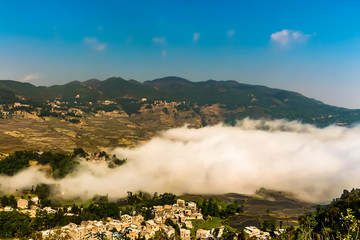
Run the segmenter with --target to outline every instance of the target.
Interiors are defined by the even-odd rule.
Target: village
[[[187,202],[181,199],[177,199],[175,204],[153,206],[151,209],[155,217],[146,221],[144,217],[134,211],[132,214],[119,214],[119,218],[108,218],[105,220],[95,221],[97,220],[82,221],[80,224],[70,223],[64,226],[41,231],[41,239],[73,239],[77,240],[88,239],[129,239],[133,240],[138,239],[151,239],[156,236],[171,239],[179,239],[183,240],[198,239],[222,239],[225,226],[220,226],[219,228],[205,229],[199,228],[194,231],[192,220],[204,220],[202,213],[195,202]],[[16,211],[26,214],[32,218],[35,218],[38,211],[45,211],[49,214],[55,214],[60,210],[49,207],[40,208],[40,199],[36,196],[28,197],[29,201],[22,197],[17,200],[17,208],[6,206],[0,209],[0,211],[9,212]],[[270,233],[261,231],[257,228],[253,226],[244,228],[244,232],[249,238],[264,239],[262,240],[271,239]],[[68,213],[64,215],[71,216],[75,215],[71,211],[72,206],[60,208]],[[277,236],[281,233],[275,233]]]
[[[175,228],[166,224],[166,220],[169,219],[176,225],[182,226],[184,228],[180,228],[180,239],[186,240],[190,238],[190,229],[193,228],[191,220],[199,219],[203,219],[202,215],[198,210],[196,204],[192,202],[186,203],[184,200],[178,199],[176,203],[172,205],[154,206],[152,210],[155,216],[154,218],[144,222],[144,216],[137,214],[132,215],[124,214],[119,216],[119,219],[108,218],[107,221],[84,221],[79,225],[71,223],[58,229],[52,229],[41,232],[44,239],[48,238],[55,234],[57,235],[68,236],[74,239],[98,239],[99,236],[103,236],[107,239],[122,239],[126,238],[133,239],[149,239],[155,236],[156,232],[161,231],[169,237],[175,236]],[[196,233],[196,239],[206,239],[210,237],[213,237],[210,230],[198,229]]]
[[[195,230],[193,226],[192,220],[200,220],[205,219],[195,202],[185,202],[184,200],[178,199],[176,203],[171,205],[162,205],[151,207],[155,217],[146,221],[143,216],[136,212],[130,214],[121,214],[117,217],[103,219],[98,221],[94,220],[83,221],[79,224],[71,223],[65,226],[44,230],[40,233],[43,239],[50,239],[55,236],[60,236],[64,239],[98,239],[102,238],[109,239],[149,239],[154,238],[156,234],[165,234],[169,238],[175,237],[181,239],[221,239],[225,226],[219,228],[205,229],[200,228]],[[12,104],[0,105],[1,118],[10,118],[14,115],[25,117],[29,117],[28,115],[40,116],[44,113],[45,105],[49,114],[60,114],[57,116],[64,116],[75,117],[80,119],[86,117],[86,113],[81,109],[73,106],[70,107],[68,102],[58,100],[47,101],[43,108],[36,108],[29,105],[16,102]],[[17,199],[17,207],[12,206],[4,206],[0,211],[9,212],[15,211],[26,214],[31,218],[35,218],[38,211],[45,211],[49,214],[56,214],[60,208],[54,209],[48,206],[41,208],[39,199],[36,195],[30,198],[21,198]],[[116,156],[109,156],[104,152],[96,152],[94,153],[86,152],[84,156],[85,160],[93,164],[108,163],[110,167],[116,167],[125,163],[126,159],[117,159]],[[149,103],[147,99],[143,98],[139,102],[143,103],[148,102],[141,110],[152,110],[156,109],[160,110],[177,107],[183,102],[168,102],[159,100]],[[270,239],[270,233],[262,231],[256,227],[252,226],[248,226],[243,230],[247,235],[258,239]],[[116,102],[107,100],[96,103],[104,106],[116,104]],[[67,206],[65,216],[71,216],[75,214],[71,212],[71,206]],[[0,160],[6,158],[9,154],[0,152]],[[38,161],[29,161],[30,166],[37,165]],[[101,110],[96,113],[101,115]],[[42,155],[41,151],[36,154]],[[87,104],[91,105],[94,103],[90,102]],[[32,112],[27,111],[32,108]]]
[[[228,230],[224,219],[240,212],[241,207],[235,202],[222,207],[221,212],[232,208],[232,212],[227,215],[219,215],[219,204],[210,199],[204,199],[202,203],[193,199],[187,202],[181,199],[176,199],[176,195],[168,194],[173,200],[162,202],[154,202],[149,205],[145,205],[129,210],[125,208],[119,209],[119,206],[134,206],[133,200],[137,200],[138,195],[128,192],[129,196],[123,203],[109,203],[106,195],[102,201],[101,198],[94,198],[90,203],[99,208],[105,204],[114,204],[118,210],[110,215],[104,214],[99,217],[92,217],[81,215],[79,213],[88,212],[90,206],[78,206],[67,203],[62,203],[52,204],[44,195],[44,191],[49,193],[49,188],[44,185],[39,185],[35,188],[24,190],[21,195],[0,196],[2,208],[0,208],[0,212],[19,213],[27,215],[29,219],[40,219],[48,215],[51,218],[58,215],[68,220],[62,224],[54,223],[50,227],[44,228],[40,227],[33,231],[40,234],[42,239],[51,239],[56,236],[60,236],[64,239],[150,239],[162,234],[170,239],[222,239],[223,232]],[[85,160],[93,164],[110,163],[109,167],[115,167],[124,164],[126,160],[117,159],[114,154],[111,158],[105,151],[93,153],[85,152],[82,148],[74,149],[74,156],[78,155],[83,156]],[[254,226],[248,226],[242,229],[245,234],[252,238],[261,239],[270,239],[270,233],[262,231]],[[212,217],[217,217],[217,226],[211,225]],[[203,210],[210,209],[210,204],[213,204],[212,210],[217,209],[218,213]],[[33,166],[39,163],[35,160],[30,160],[29,165]],[[39,156],[45,154],[41,151],[34,152]],[[199,221],[206,224],[199,227],[197,224]],[[157,199],[158,194],[154,194],[153,199]],[[103,207],[101,211],[107,211]],[[166,196],[166,193],[159,196]],[[205,223],[210,222],[210,225]]]
[[[18,102],[11,103],[7,104],[0,104],[0,118],[7,119],[11,119],[15,115],[20,115],[23,117],[30,115],[41,117],[46,116],[66,117],[70,117],[85,118],[86,114],[82,108],[87,107],[85,108],[90,108],[94,106],[107,106],[111,105],[118,106],[117,102],[109,100],[98,101],[93,103],[94,102],[89,101],[81,103],[76,101],[70,103],[59,99],[53,100],[46,100],[41,107],[39,106],[36,107],[31,105]],[[140,104],[144,104],[149,108],[177,107],[182,104],[186,104],[185,101],[181,102],[169,102],[160,100],[156,100],[149,102],[147,98],[142,98],[136,102]],[[103,114],[106,112],[100,108],[96,111],[98,115],[99,114]],[[80,94],[76,94],[75,99],[80,98]]]

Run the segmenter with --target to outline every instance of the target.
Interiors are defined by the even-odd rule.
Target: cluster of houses
[[[68,103],[69,102],[65,102],[57,100],[52,101],[48,100],[46,101],[47,105],[51,106],[53,108],[61,108],[62,105],[67,105]]]
[[[248,236],[250,239],[254,239],[267,240],[271,239],[270,233],[265,231],[261,231],[261,230],[254,226],[247,226],[249,227],[245,227],[244,231]],[[281,228],[277,230],[272,233],[276,236],[279,236],[286,233],[286,229],[283,229]]]
[[[69,115],[71,116],[83,118],[86,116],[85,112],[81,109],[73,107],[69,107],[69,102],[61,101],[61,99],[57,99],[50,101],[51,100],[46,100],[45,104],[50,107],[49,112],[64,117]],[[33,107],[30,105],[16,102],[11,104],[6,104],[0,105],[0,118],[11,118],[13,114],[24,115],[27,113],[24,111],[16,112],[16,109],[21,109],[21,107]],[[159,100],[155,100],[151,106],[154,107],[175,107],[186,103],[184,102],[170,102]],[[97,100],[97,104],[106,105],[118,104],[114,101],[108,100],[98,101]],[[37,107],[32,114],[39,115],[42,109],[41,107]],[[141,102],[145,102],[149,99],[143,98],[138,101]],[[80,94],[76,94],[75,99],[80,98]],[[86,102],[90,105],[94,104],[91,102]],[[13,109],[10,112],[9,109]],[[105,111],[99,111],[100,113]],[[76,100],[74,103],[77,104]]]
[[[85,112],[83,110],[76,108],[69,108],[67,112],[68,115],[71,115],[77,117],[83,117],[85,116]]]
[[[266,240],[271,239],[270,233],[268,232],[261,231],[261,230],[254,226],[247,226],[249,227],[245,227],[244,232],[248,235],[250,239],[253,238],[259,239],[262,240]]]
[[[144,222],[144,217],[136,214],[132,216],[127,214],[120,215],[119,219],[108,218],[107,221],[84,221],[79,225],[71,223],[58,229],[53,229],[42,231],[42,237],[45,239],[54,236],[59,236],[68,237],[76,240],[89,239],[96,239],[103,238],[112,240],[113,239],[149,239],[155,236],[156,232],[161,232],[169,237],[175,236],[175,230],[173,226],[178,225],[180,229],[179,239],[184,240],[191,240],[191,230],[193,227],[191,220],[199,219],[203,219],[202,214],[198,211],[196,203],[190,202],[186,203],[184,200],[178,199],[176,203],[172,205],[156,206],[153,207],[154,218]],[[196,232],[196,239],[213,239],[221,237],[224,227],[221,227],[214,238],[214,230],[210,230],[198,229]],[[171,219],[172,223],[173,221],[172,227],[165,223],[167,219]]]
[[[170,102],[159,100],[155,100],[153,104],[153,106],[162,107],[174,107],[178,106],[183,103],[184,104],[185,104],[185,100],[184,102]]]
[[[46,104],[51,107],[50,112],[50,113],[54,113],[62,116],[66,116],[68,115],[76,117],[83,117],[85,116],[85,112],[83,110],[76,108],[67,108],[68,102],[64,102],[57,100],[51,101],[47,100]],[[39,110],[38,112],[40,112]]]
[[[86,158],[85,156],[86,161],[90,161],[96,163],[105,162],[107,159],[105,155],[101,155],[100,152],[96,152],[98,153],[86,153]]]
[[[35,115],[39,112],[40,112],[41,108],[38,107],[36,108],[28,104],[18,103],[20,102],[14,102],[16,103],[6,104],[0,104],[0,118],[5,119],[12,119],[13,117],[13,115],[20,115],[23,117],[30,114]]]
[[[36,215],[36,210],[40,209],[40,206],[39,208],[40,201],[38,197],[37,196],[33,196],[35,197],[32,197],[28,200],[21,198],[17,200],[17,211],[27,214],[31,217],[35,217]],[[14,210],[13,207],[9,206],[5,206],[3,209],[1,207],[0,210],[1,211],[9,212]],[[50,207],[46,207],[42,209],[48,212],[49,213],[53,213],[57,211],[53,209],[50,208]],[[31,201],[32,204],[29,208],[29,201]]]
[[[90,239],[108,239],[112,240],[119,239],[149,239],[155,236],[158,231],[170,238],[176,235],[182,240],[199,239],[203,240],[214,239],[221,239],[224,231],[224,225],[218,229],[207,230],[203,229],[198,229],[192,237],[190,229],[193,229],[192,220],[202,220],[203,216],[197,208],[196,202],[185,202],[184,200],[178,199],[176,203],[171,205],[154,206],[152,210],[155,218],[145,221],[143,216],[138,214],[130,215],[126,214],[120,215],[118,219],[109,218],[105,221],[82,221],[80,225],[73,223],[67,225],[60,228],[46,230],[41,232],[43,239],[50,239],[54,237],[59,237],[65,239],[73,239],[77,240]],[[17,211],[27,214],[34,219],[39,208],[40,200],[36,195],[27,199],[21,198],[17,200]],[[270,233],[261,230],[254,226],[247,226],[244,231],[250,239],[256,239],[267,240],[271,239]],[[45,207],[40,210],[44,210],[50,214],[58,211],[49,207]],[[278,236],[284,233],[286,229],[280,229],[274,232]],[[13,211],[13,207],[7,206],[0,210],[1,211]],[[180,233],[177,235],[174,226],[179,225]],[[172,220],[172,224],[167,224],[168,219]],[[71,213],[65,213],[68,215],[74,215]],[[30,201],[32,205],[29,207]]]
[[[30,107],[32,106],[28,104],[24,104],[17,102],[16,101],[13,105],[14,108],[23,107]]]
[[[101,102],[99,101],[97,102],[103,104],[101,105],[105,105],[118,104],[115,102],[110,100],[106,100]]]
[[[5,110],[5,105],[1,105],[0,103],[0,118],[6,119],[11,117],[11,115],[9,111],[7,110]]]

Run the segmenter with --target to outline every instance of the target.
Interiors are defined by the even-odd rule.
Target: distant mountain
[[[191,82],[185,79],[177,77],[167,77],[144,82],[145,85],[151,86],[158,90],[174,96],[178,100],[185,100],[204,105],[214,104],[218,103],[226,105],[226,108],[234,111],[227,113],[227,121],[234,121],[248,116],[254,118],[285,118],[291,120],[299,120],[310,123],[315,123],[322,126],[333,123],[344,124],[348,124],[360,121],[360,110],[354,110],[332,106],[325,104],[320,101],[306,97],[296,92],[270,88],[264,86],[244,84],[232,80],[222,81],[209,80],[204,82]]]
[[[8,80],[0,80],[0,103],[7,103],[22,99],[41,105],[47,100],[61,99],[65,101],[90,102],[95,102],[99,100],[110,100],[118,102],[122,99],[129,99],[135,101],[146,98],[150,101],[156,100],[177,101],[185,101],[188,106],[200,115],[204,113],[207,107],[218,104],[219,110],[217,114],[226,121],[233,123],[237,120],[248,116],[252,118],[285,118],[291,120],[298,120],[323,126],[334,123],[341,125],[349,124],[360,121],[360,110],[352,110],[328,105],[314,99],[306,97],[296,92],[270,88],[263,86],[244,84],[233,80],[223,81],[210,80],[201,82],[192,82],[181,77],[170,76],[141,83],[135,80],[125,80],[116,76],[102,81],[95,79],[91,79],[83,82],[75,81],[62,85],[56,85],[48,87],[37,87],[29,83],[24,83]]]

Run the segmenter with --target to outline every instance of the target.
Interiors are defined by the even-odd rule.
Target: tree
[[[300,226],[303,232],[303,239],[312,239],[312,235],[314,227],[319,224],[318,223],[316,220],[316,214],[314,213],[307,213],[303,215],[299,218],[299,220]]]
[[[9,201],[7,196],[3,196],[2,198],[1,196],[1,203],[3,207],[8,206],[9,205]]]
[[[16,212],[17,211],[12,211],[14,212],[0,212],[0,238],[8,238],[17,237],[21,238],[26,236],[30,233],[29,228],[30,220],[31,222],[30,217],[25,214]]]
[[[71,212],[75,214],[79,214],[80,212],[80,208],[74,204],[73,204],[71,208]]]
[[[159,200],[159,197],[157,192],[155,192],[152,199],[155,203]]]
[[[202,204],[201,209],[203,215],[206,216],[208,215],[208,208],[207,201],[208,200],[204,199]]]
[[[165,192],[165,193],[159,195],[159,197],[158,202],[153,203],[157,205],[174,204],[176,201],[176,195],[173,195],[175,194]]]
[[[118,204],[112,203],[107,203],[106,206],[106,212],[108,216],[108,217],[112,217],[115,218],[119,217],[119,215],[120,211],[118,206],[116,205]]]
[[[0,162],[0,174],[5,174],[11,176],[12,176],[21,170],[25,168],[29,167],[29,160],[36,158],[36,155],[31,151],[16,151],[16,152],[7,157],[1,161]]]
[[[32,208],[30,207],[33,206],[35,204],[30,198],[28,201],[28,209]]]
[[[222,211],[221,214],[223,217],[227,217],[233,215],[235,215],[237,213],[241,213],[243,211],[243,207],[239,205],[237,201],[235,201],[235,202],[226,206],[225,211]]]
[[[86,158],[86,153],[83,148],[74,148],[73,152],[73,156],[79,156],[84,158],[85,156]]]
[[[160,229],[162,230],[160,230],[156,232],[155,233],[155,234],[152,239],[157,240],[167,240],[171,239],[169,237],[164,230]]]
[[[9,204],[12,208],[16,208],[17,206],[17,202],[14,195],[10,195],[10,197],[8,199],[8,206]]]
[[[142,216],[143,216],[145,221],[149,220],[154,218],[155,216],[152,210],[150,209],[152,208],[146,208],[146,209],[141,211]]]
[[[174,228],[175,230],[176,235],[180,235],[180,229],[179,225],[174,223],[172,219],[168,218],[165,220],[165,224],[168,226],[170,226]]]
[[[221,239],[227,240],[231,240],[236,239],[236,238],[238,234],[232,229],[228,227],[225,227],[222,238]]]
[[[347,239],[352,239],[356,232],[356,236],[355,239],[358,239],[359,232],[359,228],[360,220],[357,220],[354,215],[354,213],[352,209],[349,208],[345,210],[347,211],[346,215],[345,216],[342,212],[341,214],[341,218],[339,218],[343,221],[342,226],[343,226],[347,229],[347,233],[344,237],[344,239],[349,240]]]
[[[48,198],[50,194],[50,189],[49,185],[44,184],[40,184],[39,186],[38,184],[35,190],[35,194],[37,194],[37,195],[41,201],[42,200],[43,200]]]

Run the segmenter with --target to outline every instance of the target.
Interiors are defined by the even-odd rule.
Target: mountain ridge
[[[322,126],[337,123],[348,125],[360,121],[360,110],[332,106],[315,99],[307,97],[297,92],[264,86],[247,84],[232,80],[212,80],[193,82],[177,76],[168,76],[166,77],[140,82],[133,79],[127,80],[120,77],[111,77],[104,80],[92,79],[84,81],[73,81],[62,85],[42,86],[36,86],[30,83],[24,83],[11,80],[0,80],[0,104],[7,103],[5,95],[20,101],[29,101],[40,105],[47,101],[52,101],[56,99],[83,104],[108,100],[116,102],[132,101],[137,102],[141,99],[152,101],[158,100],[184,102],[200,115],[207,111],[207,115],[218,115],[227,122],[233,123],[242,118],[249,117],[257,119],[261,118],[297,120]],[[206,108],[219,103],[220,110],[214,111]]]

